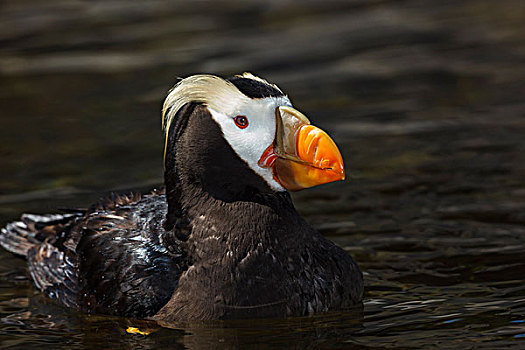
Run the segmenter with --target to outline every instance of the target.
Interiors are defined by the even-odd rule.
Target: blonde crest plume
[[[164,102],[162,112],[162,125],[165,140],[164,155],[165,159],[169,131],[177,113],[186,103],[194,102],[201,103],[215,110],[228,115],[232,115],[240,104],[247,103],[251,100],[239,91],[232,83],[214,75],[201,74],[188,77],[177,83],[169,93]]]

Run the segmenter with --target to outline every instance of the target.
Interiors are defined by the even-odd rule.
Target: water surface
[[[111,317],[79,314],[56,305],[32,288],[22,260],[0,251],[0,347],[5,348],[165,348],[432,348],[525,348],[525,99],[524,33],[525,9],[523,1],[387,1],[309,2],[301,6],[289,2],[127,3],[114,0],[102,2],[28,1],[5,3],[0,11],[0,162],[0,224],[16,218],[23,212],[51,213],[58,207],[84,207],[110,192],[144,191],[162,184],[161,100],[178,77],[204,72],[226,75],[249,70],[278,84],[313,122],[327,130],[341,146],[351,180],[297,193],[293,198],[299,210],[315,227],[354,256],[365,273],[366,291],[362,308],[304,318],[158,325]],[[148,337],[132,336],[124,331],[130,325],[153,331]]]

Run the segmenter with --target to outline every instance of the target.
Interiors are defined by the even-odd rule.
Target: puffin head
[[[165,134],[164,167],[168,198],[171,190],[176,196],[181,194],[177,187],[188,185],[197,186],[216,198],[227,201],[248,200],[255,194],[298,190],[334,181],[343,180],[345,175],[342,157],[333,140],[322,130],[312,125],[306,117],[292,106],[289,98],[276,86],[249,73],[225,79],[212,75],[194,75],[180,81],[169,93],[164,103],[162,113],[162,123]]]

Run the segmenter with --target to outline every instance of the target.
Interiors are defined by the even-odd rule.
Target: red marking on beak
[[[258,162],[258,165],[263,168],[265,168],[272,167],[278,156],[275,154],[273,144],[272,144],[264,151],[260,158]]]

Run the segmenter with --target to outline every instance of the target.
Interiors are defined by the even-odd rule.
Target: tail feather
[[[24,222],[20,221],[10,222],[5,228],[1,228],[0,241],[0,245],[5,249],[15,254],[23,256],[27,256],[30,249],[34,247],[40,243],[34,236],[35,232],[30,229]]]
[[[65,224],[75,217],[81,216],[82,212],[74,212],[76,213],[39,215],[35,214],[23,214],[20,221],[15,221],[7,224],[0,232],[0,245],[5,249],[15,254],[23,256],[27,256],[29,251],[33,248],[41,245],[48,236],[47,232],[42,231],[44,228],[57,225]],[[50,229],[49,234],[55,235],[60,233]],[[52,237],[54,240],[56,237]]]
[[[40,230],[47,226],[62,224],[69,222],[73,217],[81,216],[84,213],[80,213],[76,213],[56,214],[47,214],[43,215],[35,214],[27,214],[29,213],[22,214],[21,219],[30,229],[35,231]]]

